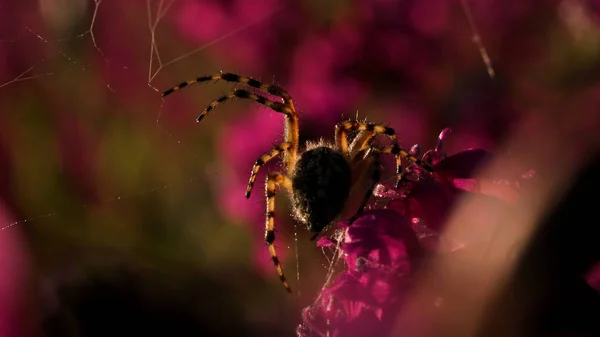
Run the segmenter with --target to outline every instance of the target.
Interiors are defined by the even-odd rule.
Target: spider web
[[[144,13],[139,12],[132,31],[146,34],[148,42],[144,53],[139,53],[132,59],[120,59],[117,54],[119,49],[127,44],[130,37],[102,33],[110,25],[106,22],[119,8],[118,2],[107,0],[85,1],[81,16],[89,15],[83,30],[73,36],[58,36],[44,28],[39,18],[26,17],[16,22],[15,28],[8,31],[8,36],[0,35],[0,56],[16,54],[23,45],[33,45],[34,50],[40,51],[22,61],[15,74],[0,74],[0,93],[26,91],[30,85],[49,85],[57,78],[79,75],[87,76],[92,82],[98,58],[106,76],[101,80],[107,92],[106,97],[125,104],[129,102],[128,89],[120,82],[125,77],[133,78],[135,89],[148,100],[155,103],[155,124],[166,140],[181,148],[188,155],[194,157],[199,167],[204,165],[203,159],[185,138],[174,132],[164,119],[164,101],[160,99],[160,93],[171,85],[207,72],[201,65],[196,64],[191,70],[182,67],[216,45],[226,43],[229,38],[251,29],[276,14],[282,7],[275,7],[251,20],[231,24],[227,31],[221,32],[217,38],[187,50],[174,50],[165,46],[170,38],[166,22],[174,16],[174,8],[181,2],[174,0],[146,0]],[[111,196],[77,206],[79,210],[93,208],[96,204],[105,206],[150,194],[161,193],[176,186],[184,186],[198,182],[199,174],[183,178],[181,182],[161,184],[140,189],[118,191]],[[472,37],[490,77],[494,77],[494,70],[477,28],[467,0],[460,1],[472,32]],[[39,222],[50,217],[68,217],[72,209],[43,211],[8,223],[0,224],[0,233],[13,227],[31,222]],[[326,261],[323,265],[327,272],[325,287],[329,284],[340,261],[339,249],[335,249],[324,255]],[[300,258],[298,248],[298,229],[294,228],[293,240],[295,247],[296,271],[296,283],[300,284]],[[176,64],[180,69],[176,82],[160,80],[167,71],[176,71]],[[143,77],[134,69],[148,67]],[[86,53],[76,53],[72,49],[82,48]],[[185,123],[193,124],[193,118],[188,116]],[[0,10],[5,6],[0,1]],[[125,31],[129,27],[119,27]],[[113,43],[120,44],[114,48]]]
[[[109,58],[102,49],[99,44],[95,34],[95,26],[103,0],[93,0],[93,6],[91,18],[88,28],[84,31],[73,37],[53,39],[40,32],[36,29],[30,28],[29,24],[39,25],[39,22],[24,23],[20,28],[26,34],[19,34],[13,38],[0,41],[5,47],[6,54],[10,54],[12,46],[12,51],[17,51],[18,48],[17,43],[27,38],[37,41],[41,49],[45,49],[47,56],[43,57],[33,62],[16,76],[8,79],[0,77],[0,89],[17,85],[21,82],[28,82],[50,80],[49,77],[55,77],[61,73],[52,69],[46,65],[58,57],[69,64],[67,72],[72,73],[78,72],[85,73],[89,70],[90,64],[78,59],[70,55],[64,50],[63,45],[77,40],[84,40],[88,39],[91,43],[94,50],[103,60],[105,67],[110,67],[111,63]],[[29,222],[36,221],[53,216],[60,215],[60,212],[50,212],[15,221],[0,227],[0,232],[17,225]],[[154,188],[146,191],[104,199],[100,203],[109,203],[141,194],[154,192],[161,188]],[[105,87],[110,91],[114,93],[115,91],[108,80]],[[25,90],[28,84],[24,84],[21,90]],[[127,66],[122,66],[122,70],[127,70]],[[82,209],[88,207],[88,205],[81,205]],[[164,185],[162,188],[169,187]]]
[[[160,93],[177,82],[186,79],[190,74],[157,84],[167,70],[175,70],[181,65],[231,37],[264,22],[281,8],[276,6],[262,15],[247,21],[234,24],[212,40],[187,50],[173,52],[171,48],[161,47],[172,37],[166,31],[176,13],[174,9],[182,1],[170,0],[146,0],[144,13],[138,14],[145,19],[135,21],[140,24],[135,28],[148,37],[147,52],[131,60],[119,59],[118,50],[111,46],[112,42],[123,45],[127,38],[105,33],[108,17],[118,10],[117,2],[106,0],[93,0],[84,11],[89,11],[89,22],[80,33],[58,36],[45,30],[36,20],[25,20],[17,22],[18,28],[8,37],[0,36],[0,46],[9,56],[11,52],[17,54],[24,43],[35,43],[35,49],[43,49],[44,53],[27,60],[25,65],[16,76],[0,72],[0,97],[4,93],[26,91],[29,86],[46,85],[58,79],[78,74],[85,80],[94,81],[95,72],[101,69],[105,75],[103,79],[106,97],[125,104],[131,102],[127,96],[128,88],[121,83],[123,77],[132,78],[135,83],[134,90],[154,103],[154,126],[165,143],[170,143],[194,159],[198,167],[210,166],[204,172],[188,174],[177,182],[157,183],[153,186],[128,191],[124,189],[114,191],[107,197],[62,208],[30,212],[17,220],[1,219],[8,222],[0,223],[0,234],[19,226],[35,224],[42,225],[51,219],[55,221],[68,221],[75,213],[92,212],[98,208],[115,208],[120,204],[149,195],[163,194],[170,189],[193,188],[204,180],[207,175],[219,176],[215,168],[208,165],[198,151],[189,146],[190,142],[165,121],[163,109],[164,101],[160,99]],[[143,66],[147,66],[147,77],[143,77],[135,71]],[[74,45],[88,53],[83,56],[70,50]],[[192,77],[207,71],[195,65]],[[298,262],[297,230],[294,234],[295,253]],[[194,126],[194,118],[186,118],[185,123]],[[297,267],[297,283],[300,284],[300,271]],[[0,50],[0,67],[3,54]],[[56,63],[67,64],[61,67]]]
[[[12,48],[18,48],[17,43],[23,40],[36,41],[41,49],[45,50],[45,55],[34,61],[12,78],[0,77],[0,90],[26,82],[50,80],[63,72],[72,73],[85,73],[90,71],[91,64],[89,60],[78,59],[67,52],[63,46],[66,44],[81,41],[90,43],[94,53],[101,58],[105,68],[112,68],[121,73],[131,73],[129,64],[121,64],[117,61],[113,61],[112,56],[104,50],[102,44],[106,42],[98,38],[95,31],[104,4],[112,1],[94,0],[90,4],[92,8],[88,28],[72,37],[51,38],[26,23],[23,24],[13,37],[5,38],[0,38],[0,46],[9,54]],[[202,52],[236,34],[241,32],[273,15],[278,9],[276,8],[262,16],[223,33],[220,37],[178,55],[169,55],[168,61],[164,61],[159,45],[157,34],[161,24],[177,0],[146,0],[147,31],[150,37],[149,48],[150,52],[142,59],[136,61],[147,65],[147,74],[146,85],[156,94],[162,92],[154,84],[155,79],[168,67]],[[151,193],[155,193],[174,186],[176,184],[165,184],[134,192],[117,195],[100,201],[101,204],[111,203]],[[170,131],[160,123],[163,112],[163,102],[161,101],[156,113],[156,124],[161,131],[171,138],[190,155],[200,160],[198,153],[185,144],[182,140],[176,139]],[[0,232],[20,224],[58,215],[63,213],[51,211],[47,213],[16,221],[0,226]],[[68,70],[55,71],[50,64],[58,58],[68,64]],[[106,81],[106,89],[117,95],[118,91],[109,75]],[[189,178],[185,183],[195,182],[195,178]],[[82,209],[91,206],[83,204]],[[26,90],[26,83],[21,89]],[[39,26],[39,21],[33,23]]]
[[[57,56],[65,60],[72,65],[68,70],[70,72],[80,71],[85,72],[89,66],[81,64],[61,48],[60,44],[66,42],[70,41],[74,38],[66,38],[58,39],[53,41],[49,38],[44,37],[41,33],[27,25],[20,27],[48,49],[50,57]],[[6,80],[0,84],[0,88],[20,82],[33,80],[56,75],[54,71],[45,69],[44,65],[47,61],[46,57],[41,59],[25,69],[15,77]],[[102,57],[108,66],[109,60],[99,46],[94,35],[94,28],[102,0],[94,0],[91,21],[87,30],[77,35],[76,38],[81,39],[89,37],[95,49]],[[2,43],[8,45],[17,43],[17,38],[0,41]],[[111,91],[110,84],[106,85]]]

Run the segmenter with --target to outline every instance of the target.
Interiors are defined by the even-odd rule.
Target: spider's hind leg
[[[273,262],[279,278],[288,293],[292,292],[291,288],[288,283],[285,277],[274,245],[275,237],[274,225],[275,211],[275,198],[277,185],[285,187],[287,189],[291,189],[292,185],[291,179],[281,173],[274,172],[269,174],[266,181],[266,194],[267,202],[266,223],[265,238],[271,258]]]

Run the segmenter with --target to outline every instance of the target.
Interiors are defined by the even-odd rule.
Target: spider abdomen
[[[342,154],[329,147],[321,146],[309,150],[303,153],[296,164],[292,181],[293,194],[292,199],[296,217],[305,224],[312,233],[318,233],[323,229],[340,214],[349,195],[352,182],[352,174],[350,165]]]

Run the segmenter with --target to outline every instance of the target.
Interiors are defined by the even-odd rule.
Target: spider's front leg
[[[428,172],[433,172],[432,168],[421,160],[415,157],[395,144],[390,146],[380,147],[374,147],[373,149],[376,153],[385,154],[393,154],[396,158],[403,157],[409,160],[423,169]],[[397,166],[397,173],[398,177],[397,180],[396,187],[397,189],[404,180],[404,174],[401,166]]]
[[[401,158],[405,157],[410,160],[413,160],[411,158],[418,160],[399,147],[397,137],[394,129],[380,124],[370,123],[364,123],[350,120],[337,123],[335,130],[335,140],[337,145],[341,152],[351,156],[348,145],[348,139],[347,134],[351,131],[364,131],[356,137],[360,137],[364,132],[368,132],[367,136],[363,136],[361,143],[363,147],[367,145],[370,137],[369,135],[382,134],[387,136],[392,140],[392,144],[390,147],[394,149],[393,153],[396,158],[396,164],[398,180],[396,184],[400,183],[402,176]],[[358,148],[351,151],[354,153],[360,152],[362,148]]]
[[[289,190],[292,188],[292,183],[290,178],[280,173],[275,172],[269,174],[266,181],[266,195],[267,201],[266,224],[265,238],[271,258],[273,262],[279,278],[288,293],[292,292],[291,288],[285,278],[281,264],[277,255],[274,244],[275,238],[274,226],[275,210],[275,198],[277,185],[282,186]]]
[[[288,174],[291,174],[295,165],[298,148],[298,119],[292,104],[291,106],[280,102],[273,101],[263,96],[255,94],[243,89],[237,89],[216,99],[201,112],[197,119],[198,123],[211,111],[215,109],[218,105],[230,100],[238,98],[243,99],[249,99],[269,108],[274,111],[283,114],[286,120],[285,135],[285,143],[287,143],[284,148],[285,152],[283,162]],[[249,197],[248,190],[247,191],[247,197]],[[280,146],[284,146],[283,142]]]

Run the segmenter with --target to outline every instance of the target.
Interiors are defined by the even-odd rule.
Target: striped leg
[[[291,190],[292,185],[291,180],[286,176],[280,173],[270,173],[267,178],[266,183],[266,192],[267,204],[266,223],[265,240],[268,246],[269,252],[280,280],[282,282],[288,293],[292,292],[291,288],[286,280],[278,257],[277,256],[274,244],[275,238],[274,226],[275,210],[275,197],[277,184]]]
[[[246,99],[250,99],[275,111],[284,114],[286,118],[285,139],[290,145],[286,147],[284,162],[288,174],[291,174],[296,163],[299,134],[298,127],[298,120],[295,111],[289,106],[283,103],[273,101],[263,96],[255,94],[243,89],[237,89],[229,93],[218,98],[205,108],[201,114],[197,117],[197,122],[200,122],[208,113],[216,108],[216,106],[229,100],[232,100],[237,98]]]
[[[276,102],[261,96],[250,93],[245,90],[237,90],[228,95],[221,97],[211,104],[198,118],[198,122],[211,110],[220,103],[228,99],[235,98],[250,98],[274,110],[285,114],[285,141],[293,144],[284,155],[284,162],[288,175],[292,174],[297,158],[297,154],[299,143],[299,131],[298,118],[293,100],[290,94],[284,89],[276,85],[270,85],[249,77],[246,77],[231,73],[222,73],[220,74],[203,76],[183,82],[163,92],[162,96],[163,98],[192,84],[223,80],[227,82],[243,84],[281,98],[283,102]]]
[[[348,153],[348,144],[347,133],[351,131],[367,131],[374,134],[382,134],[387,136],[391,139],[393,144],[390,147],[394,148],[394,154],[396,158],[396,164],[398,179],[401,178],[402,169],[401,162],[402,153],[408,154],[407,152],[399,148],[397,138],[394,130],[395,129],[378,124],[372,123],[364,123],[349,120],[336,124],[335,138],[336,144],[343,153]],[[398,180],[397,184],[398,186],[401,180]]]
[[[361,152],[365,152],[369,150],[368,144],[370,144],[376,134],[372,132],[365,131],[361,131],[353,140],[351,144],[349,145],[348,154],[352,160],[357,160],[357,155]]]
[[[267,153],[258,158],[254,165],[252,169],[250,178],[247,187],[245,197],[248,198],[250,197],[256,177],[261,166],[265,164],[272,159],[282,152],[286,151],[294,145],[290,142],[283,142]]]
[[[276,85],[269,85],[261,82],[261,81],[248,77],[246,77],[231,73],[223,73],[215,75],[202,76],[195,79],[183,82],[165,91],[161,97],[165,97],[192,84],[199,83],[223,80],[224,81],[234,83],[241,83],[268,93],[282,98],[284,103],[294,110],[295,108],[291,95],[284,89]]]
[[[232,100],[237,98],[248,99],[252,100],[269,108],[277,112],[283,113],[284,115],[289,116],[293,115],[292,109],[287,105],[283,103],[270,100],[263,96],[258,95],[242,89],[237,89],[229,93],[218,98],[203,110],[201,114],[197,117],[197,122],[199,122],[211,111],[218,105],[228,100]]]
[[[373,148],[377,153],[386,154],[392,154],[396,157],[397,161],[397,180],[396,187],[399,187],[403,179],[403,174],[401,164],[397,159],[403,157],[418,165],[427,171],[432,172],[433,170],[431,167],[409,153],[396,145],[389,146],[378,148]]]

